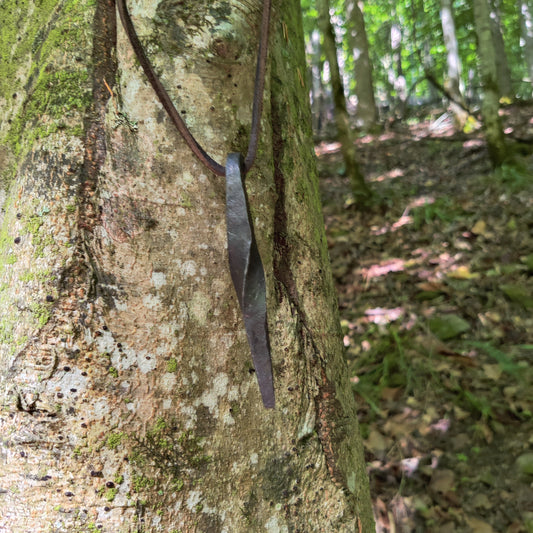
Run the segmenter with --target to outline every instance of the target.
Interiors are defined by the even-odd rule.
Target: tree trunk
[[[491,161],[494,166],[500,166],[503,162],[506,155],[505,142],[499,112],[499,92],[497,82],[497,76],[496,55],[492,37],[490,13],[488,0],[473,0],[475,26],[477,37],[477,52],[479,60],[479,67],[483,90],[483,97],[481,109],[487,143]]]
[[[322,55],[322,51],[320,45],[320,34],[318,30],[312,30],[308,45],[308,55],[311,59],[311,64],[309,70],[311,89],[310,94],[313,130],[317,139],[322,139],[324,134],[324,130],[327,120],[326,116],[327,114],[325,93],[324,86],[322,79],[323,66]]]
[[[376,125],[377,119],[377,112],[374,95],[372,64],[370,58],[368,41],[365,26],[363,13],[360,8],[356,0],[347,0],[345,3],[346,19],[348,45],[354,56],[354,65],[355,93],[357,98],[356,117],[360,126],[365,129],[371,129]]]
[[[447,53],[447,78],[445,81],[444,86],[454,98],[458,102],[464,103],[463,92],[464,94],[464,85],[461,79],[461,72],[462,68],[452,9],[452,0],[441,0],[441,7],[440,14],[444,40]],[[462,130],[467,120],[468,114],[461,106],[452,101],[450,104],[450,109],[453,114],[456,129]]]
[[[341,148],[347,175],[350,181],[352,192],[357,202],[365,203],[369,199],[371,192],[366,183],[357,161],[355,145],[355,138],[351,129],[344,91],[339,69],[335,37],[330,18],[328,0],[317,0],[316,5],[318,13],[318,25],[323,37],[324,54],[329,65],[331,86],[333,95],[335,121],[337,128],[338,139],[341,144]]]
[[[489,5],[491,11],[490,15],[491,23],[491,28],[496,59],[497,75],[497,80],[500,97],[505,97],[509,99],[513,99],[512,79],[511,72],[507,58],[504,41],[502,33],[502,26],[499,6],[499,2],[494,0],[490,0]]]
[[[525,60],[527,67],[527,72],[529,81],[533,88],[533,2],[530,0],[520,0],[519,3],[521,30],[521,34],[523,41],[523,50]]]
[[[403,72],[402,59],[402,40],[403,38],[401,25],[395,22],[390,26],[390,40],[392,60],[388,74],[389,82],[393,87],[395,95],[395,112],[400,118],[404,117],[406,112],[408,91],[406,79]]]
[[[114,0],[62,0],[58,2],[4,0],[1,6],[0,152],[3,216],[0,243],[0,399],[0,531],[208,532],[291,531],[373,532],[369,494],[353,396],[347,377],[318,195],[307,91],[301,82],[305,64],[299,4],[296,0],[275,1],[268,79],[258,161],[245,182],[267,278],[270,335],[277,397],[276,410],[263,409],[238,304],[231,281],[226,251],[224,182],[201,167],[174,129],[138,65],[121,26],[117,30]],[[139,33],[163,81],[196,136],[220,162],[228,152],[247,149],[261,1],[222,2],[136,1],[132,14]]]

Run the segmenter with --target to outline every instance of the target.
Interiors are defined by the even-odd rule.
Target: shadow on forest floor
[[[364,213],[346,205],[350,186],[339,174],[342,164],[337,143],[323,143],[317,146],[324,211],[334,275],[338,290],[347,360],[358,403],[378,532],[505,532],[510,533],[533,532],[533,232],[533,157],[524,155],[519,166],[507,166],[494,174],[489,167],[487,151],[479,133],[455,135],[448,131],[431,132],[427,122],[357,141],[361,162],[380,204]],[[505,122],[513,136],[533,138],[533,107],[507,108]]]

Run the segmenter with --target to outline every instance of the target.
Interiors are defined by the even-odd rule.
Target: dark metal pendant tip
[[[264,408],[269,409],[274,409],[275,407],[275,401],[273,397],[272,399],[264,400],[263,399],[263,404]]]

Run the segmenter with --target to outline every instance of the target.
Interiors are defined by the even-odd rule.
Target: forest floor
[[[493,173],[480,132],[454,134],[449,124],[426,121],[358,139],[360,162],[377,201],[365,212],[349,204],[349,184],[342,175],[342,162],[338,144],[322,142],[317,147],[323,204],[334,277],[337,284],[347,362],[358,403],[378,532],[412,532],[533,533],[533,156],[518,156],[518,162]],[[503,115],[509,136],[533,139],[533,107],[508,107]]]

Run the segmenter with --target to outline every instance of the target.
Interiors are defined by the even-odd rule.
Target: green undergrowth
[[[408,129],[358,145],[365,172],[379,202],[365,213],[342,207],[350,185],[333,173],[341,155],[322,155],[322,189],[329,248],[338,291],[347,360],[362,432],[375,508],[387,510],[389,520],[395,511],[396,529],[410,531],[530,531],[522,497],[531,489],[531,474],[519,473],[531,455],[533,419],[533,346],[531,342],[533,298],[533,157],[523,152],[494,172],[479,134],[473,132],[471,144],[460,135],[442,140],[426,136],[421,140],[419,126],[410,140]],[[528,132],[532,109],[514,108],[508,118],[524,136]]]
[[[527,189],[531,186],[532,180],[533,166],[530,162],[528,167],[527,158],[516,158],[512,163],[505,163],[498,169],[494,171],[493,178],[507,191],[511,193],[519,192]]]
[[[345,339],[349,339],[347,357],[354,391],[366,412],[362,425],[364,430],[403,406],[446,406],[445,417],[459,416],[461,423],[476,428],[480,422],[496,432],[516,420],[532,420],[533,394],[527,384],[533,382],[533,346],[526,341],[533,301],[533,248],[528,229],[532,221],[526,206],[533,191],[532,158],[517,159],[487,174],[473,172],[466,185],[459,179],[456,194],[446,193],[455,178],[450,176],[445,188],[433,180],[425,181],[423,189],[408,182],[399,189],[397,183],[383,182],[383,194],[395,200],[389,203],[392,221],[398,220],[402,205],[414,205],[408,212],[411,221],[394,232],[363,236],[354,234],[354,224],[338,215],[329,228],[329,238],[345,251],[352,237],[355,250],[363,243],[374,242],[358,260],[362,274],[357,269],[347,283],[363,283],[369,264],[384,268],[384,274],[373,276],[351,306],[348,296],[341,296]],[[368,308],[372,311],[401,309],[400,319],[395,318],[378,325],[360,315]],[[349,271],[342,265],[347,252],[336,257],[333,249],[333,269],[343,274]],[[398,271],[385,269],[392,258],[403,258]],[[387,226],[381,214],[375,216],[381,222],[368,226],[371,230]]]
[[[533,371],[530,362],[533,357],[533,345],[499,346],[495,343],[472,340],[467,338],[458,340],[446,348],[429,333],[420,328],[418,332],[399,331],[395,325],[384,328],[369,328],[363,339],[371,347],[348,361],[354,392],[360,399],[360,405],[367,405],[369,409],[363,424],[363,432],[368,431],[368,424],[386,417],[386,413],[403,405],[447,404],[456,406],[467,414],[473,428],[478,420],[494,424],[503,417],[525,420],[533,418],[533,414],[527,403],[517,402],[517,398],[525,399],[522,391],[528,391],[529,401],[533,400],[527,384],[533,380]],[[453,416],[452,411],[446,416]]]

